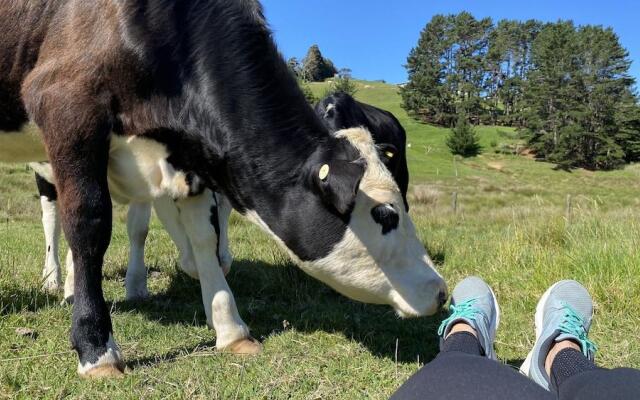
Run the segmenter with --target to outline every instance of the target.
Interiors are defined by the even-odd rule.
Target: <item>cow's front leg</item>
[[[36,85],[47,83],[35,72],[31,73],[35,75],[23,89],[25,103],[35,121],[41,129],[56,183],[62,227],[73,255],[74,267],[74,300],[71,333],[71,343],[79,357],[78,374],[89,377],[122,375],[124,368],[118,347],[113,338],[110,314],[103,295],[102,284],[102,271],[103,259],[111,238],[112,208],[107,179],[107,167],[109,155],[109,140],[111,129],[111,119],[107,113],[100,111],[109,107],[108,97],[101,97],[94,94],[83,96],[83,90],[95,87],[91,85],[76,87],[71,81],[41,88]],[[106,104],[98,105],[94,101],[106,99]]]
[[[145,298],[148,296],[147,282],[147,270],[144,261],[144,252],[146,239],[148,234],[149,224],[151,213],[151,207],[150,203],[131,203],[129,207],[127,223],[127,228],[130,245],[129,260],[125,279],[126,299],[131,300]]]
[[[250,336],[248,328],[239,315],[233,295],[226,281],[217,256],[219,226],[215,226],[215,218],[211,218],[213,213],[217,213],[217,201],[211,191],[207,190],[201,195],[177,201],[181,220],[192,245],[201,285],[201,289],[207,322],[216,332],[216,345],[218,349],[240,354],[255,354],[261,351],[261,345]]]

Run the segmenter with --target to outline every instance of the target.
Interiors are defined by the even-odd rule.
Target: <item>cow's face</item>
[[[418,239],[412,222],[404,207],[400,190],[380,158],[369,133],[363,128],[338,131],[335,136],[346,139],[360,152],[360,172],[356,182],[357,188],[351,202],[337,194],[326,196],[325,202],[333,202],[339,212],[349,213],[348,223],[344,236],[325,257],[316,260],[300,262],[300,266],[308,273],[348,297],[365,302],[391,305],[401,317],[428,315],[435,313],[447,298],[447,290],[445,282],[435,269],[423,246]],[[322,166],[317,170],[320,186],[332,179],[331,173],[359,173],[346,171],[332,171]],[[349,185],[337,182],[338,191],[349,192]]]

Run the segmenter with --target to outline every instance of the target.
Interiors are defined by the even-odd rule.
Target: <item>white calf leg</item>
[[[64,298],[63,303],[67,303],[69,304],[73,303],[74,287],[74,268],[73,257],[71,249],[68,249],[65,262],[66,268],[66,275],[64,289]]]
[[[228,229],[229,220],[232,209],[231,204],[225,196],[215,192],[215,194],[217,201],[217,208],[219,219],[220,232],[218,250],[221,266],[225,275],[226,276],[230,271],[233,259],[232,255],[229,248]]]
[[[60,229],[60,222],[57,208],[57,204],[55,200],[51,200],[45,196],[41,196],[42,217],[46,246],[46,252],[45,265],[43,271],[43,289],[48,290],[58,290],[61,285],[61,272],[58,254],[59,249]]]
[[[176,245],[178,249],[180,257],[180,268],[191,277],[195,279],[199,279],[195,260],[191,244],[180,219],[180,213],[174,200],[167,196],[163,196],[154,200],[154,207],[157,215],[166,230]]]
[[[127,229],[130,245],[129,261],[125,279],[126,299],[128,300],[144,298],[148,296],[147,281],[147,270],[144,261],[144,249],[145,243],[148,233],[151,210],[151,205],[148,203],[131,203],[129,207],[127,223]]]
[[[207,190],[201,195],[177,201],[177,205],[180,211],[180,218],[192,245],[200,279],[203,301],[208,324],[216,330],[216,346],[220,349],[224,349],[239,353],[256,353],[260,351],[260,345],[254,342],[250,337],[248,328],[239,315],[233,295],[227,283],[216,254],[217,236],[214,228],[210,222],[211,212],[215,202],[211,191]]]

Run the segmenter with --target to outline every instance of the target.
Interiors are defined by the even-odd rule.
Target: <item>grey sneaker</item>
[[[550,378],[545,370],[545,360],[553,344],[565,340],[571,340],[579,344],[584,355],[592,361],[597,348],[587,337],[591,324],[593,309],[592,300],[586,288],[576,281],[570,280],[563,280],[550,287],[544,294],[538,303],[535,316],[536,340],[533,348],[519,370],[546,389],[550,391]]]
[[[474,328],[486,356],[491,359],[497,359],[494,347],[494,343],[497,329],[499,324],[500,312],[499,306],[494,293],[490,287],[480,278],[471,276],[461,281],[453,290],[450,307],[451,315],[441,323],[438,333],[441,338],[441,344],[452,328],[456,323],[463,322]]]

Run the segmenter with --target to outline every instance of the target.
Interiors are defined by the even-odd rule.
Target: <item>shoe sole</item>
[[[539,301],[536,307],[535,320],[535,327],[536,339],[534,345],[523,363],[520,368],[520,372],[525,375],[529,376],[535,345],[538,341],[542,333],[543,315],[543,311],[547,301],[553,289],[558,285],[565,281],[560,281],[551,286],[543,295]]]
[[[488,357],[494,360],[497,360],[497,357],[495,349],[495,338],[499,326],[500,318],[500,308],[496,296],[491,287],[489,289],[493,299],[495,307],[495,321],[491,321],[492,323],[490,326],[490,332],[494,332],[494,337],[491,338],[492,348],[492,356]]]

